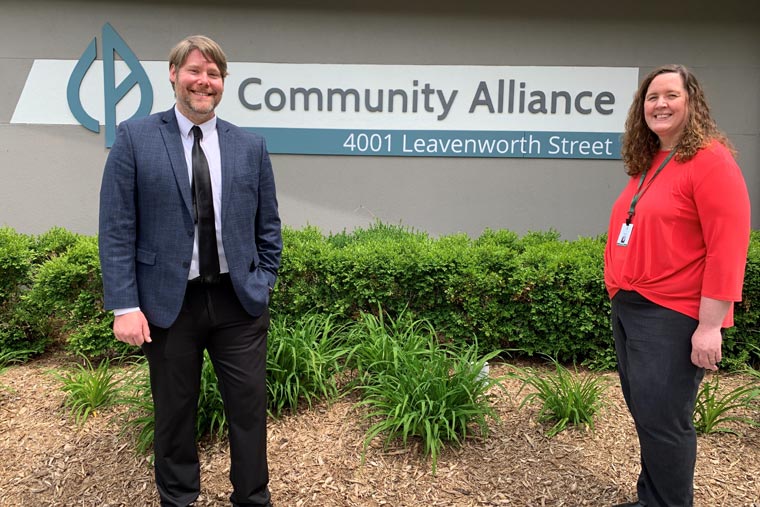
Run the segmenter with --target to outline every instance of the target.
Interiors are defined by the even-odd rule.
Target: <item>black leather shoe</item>
[[[635,501],[637,502],[631,502],[613,505],[612,507],[646,507],[646,504],[641,503],[640,501]]]

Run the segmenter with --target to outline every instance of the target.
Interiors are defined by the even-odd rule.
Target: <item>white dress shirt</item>
[[[224,252],[222,237],[222,224],[221,220],[222,192],[221,160],[218,135],[216,127],[216,116],[199,126],[203,133],[201,144],[209,166],[214,206],[215,224],[220,270],[221,274],[229,271]],[[188,171],[188,178],[192,185],[192,149],[194,142],[194,136],[191,129],[195,125],[175,108],[175,112],[181,134]],[[193,279],[199,276],[199,262],[198,229],[196,224],[192,259],[188,279]]]

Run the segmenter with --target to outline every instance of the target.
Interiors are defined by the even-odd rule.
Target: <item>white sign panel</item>
[[[619,139],[638,79],[638,68],[610,67],[304,64],[229,62],[224,99],[218,109],[219,117],[264,134],[272,153],[413,156],[575,158],[619,158]],[[95,38],[79,60],[35,60],[12,118],[11,123],[42,124],[80,124],[96,132],[105,124],[107,146],[111,144],[116,123],[125,119],[171,108],[174,100],[168,77],[168,62],[151,61],[139,62],[112,28],[106,24],[102,37],[124,60],[95,60]]]

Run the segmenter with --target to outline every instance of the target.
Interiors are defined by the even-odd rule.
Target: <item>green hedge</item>
[[[368,229],[325,237],[315,228],[285,231],[282,270],[273,304],[273,312],[296,315],[307,310],[341,315],[352,321],[362,312],[376,312],[380,306],[393,317],[405,310],[432,323],[445,340],[469,342],[477,340],[482,350],[517,349],[526,354],[545,353],[563,360],[590,361],[602,368],[615,365],[609,328],[609,304],[603,284],[602,265],[604,242],[602,238],[562,242],[556,232],[532,233],[520,238],[511,231],[486,231],[474,241],[462,234],[434,239],[423,233],[377,223]]]
[[[41,352],[45,345],[34,340],[25,332],[25,323],[28,319],[24,318],[24,313],[20,306],[23,293],[31,284],[32,261],[33,259],[32,238],[18,233],[4,226],[0,231],[0,356],[6,352],[27,351],[27,355]]]
[[[76,234],[61,228],[54,228],[39,236],[27,236],[3,227],[0,231],[0,282],[3,298],[0,302],[0,353],[25,350],[27,356],[42,353],[50,344],[61,344],[70,352],[91,357],[125,353],[130,347],[115,341],[111,330],[113,319],[111,313],[103,310],[101,277],[96,238]]]
[[[756,367],[760,361],[760,231],[752,231],[743,289],[743,300],[735,306],[735,326],[726,331],[723,347],[724,358],[738,365],[749,363]]]
[[[365,229],[327,235],[312,227],[296,230],[285,227],[282,267],[272,303],[272,314],[294,318],[307,313],[341,316],[346,323],[358,318],[363,311],[377,313],[380,307],[393,318],[406,312],[413,318],[429,320],[444,342],[478,342],[480,350],[515,350],[519,354],[547,354],[563,361],[581,362],[599,368],[615,367],[609,320],[609,303],[603,284],[603,237],[563,241],[555,231],[530,233],[521,237],[508,230],[488,230],[474,240],[463,234],[435,237],[399,226],[378,223]],[[26,236],[5,228],[0,229],[0,352],[23,349],[39,353],[50,343],[61,343],[70,351],[91,356],[120,353],[129,349],[111,338],[111,314],[102,310],[101,284],[95,237],[78,236],[58,228],[38,237]],[[743,301],[736,306],[736,327],[727,332],[724,353],[728,363],[756,362],[760,326],[760,231],[752,234]]]

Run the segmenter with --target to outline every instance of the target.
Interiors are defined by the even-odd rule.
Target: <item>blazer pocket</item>
[[[136,253],[136,261],[143,264],[150,265],[155,265],[156,257],[156,253],[137,248]]]

